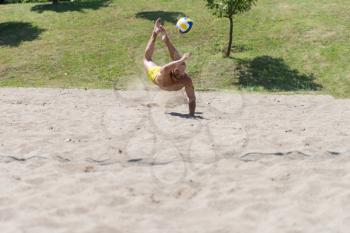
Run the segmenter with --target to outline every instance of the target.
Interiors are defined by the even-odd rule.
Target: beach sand
[[[298,233],[348,233],[350,228],[350,100],[336,99],[329,96],[301,95],[274,95],[222,92],[197,92],[197,119],[186,118],[188,107],[183,92],[93,90],[14,88],[2,88],[0,95],[0,233],[45,233],[49,232],[76,233],[227,233]]]

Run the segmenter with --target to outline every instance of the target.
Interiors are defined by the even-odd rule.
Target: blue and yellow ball
[[[189,18],[187,17],[183,17],[179,19],[176,25],[176,26],[179,30],[180,33],[187,33],[191,30],[193,25],[193,21]]]

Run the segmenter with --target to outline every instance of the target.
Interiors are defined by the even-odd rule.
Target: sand
[[[0,90],[0,228],[1,233],[81,232],[85,233],[174,233],[248,233],[252,232],[267,233],[322,233],[349,232],[350,226],[350,100],[335,99],[329,96],[299,95],[274,95],[220,92],[198,92],[197,119],[186,119],[187,108],[185,95],[181,92],[88,90],[54,89],[18,89],[6,88]]]

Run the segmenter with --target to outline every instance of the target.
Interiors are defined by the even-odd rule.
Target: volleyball
[[[179,19],[176,25],[177,29],[178,28],[180,33],[188,33],[191,29],[193,25],[193,21],[189,18],[187,17],[183,17]]]

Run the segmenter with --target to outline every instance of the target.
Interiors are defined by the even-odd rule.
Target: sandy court
[[[188,119],[186,99],[182,92],[136,91],[12,88],[2,88],[0,93],[0,233],[45,233],[49,232],[116,233],[137,233],[141,232],[160,233],[227,233],[231,232],[288,233],[320,233],[349,232],[350,226],[350,100],[335,99],[329,96],[297,95],[274,95],[221,92],[198,92],[197,119]]]

